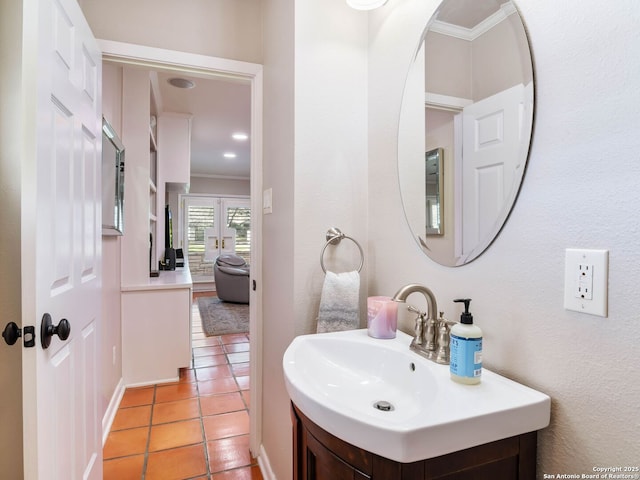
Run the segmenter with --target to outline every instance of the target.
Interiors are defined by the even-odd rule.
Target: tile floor
[[[192,479],[225,480],[262,480],[261,472],[249,451],[249,341],[247,333],[208,337],[203,334],[197,304],[195,300],[192,313],[193,357],[192,368],[180,370],[180,382],[127,389],[122,400],[103,450],[104,460],[104,480],[179,480]]]

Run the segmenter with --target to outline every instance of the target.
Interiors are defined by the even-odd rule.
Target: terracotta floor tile
[[[179,371],[179,382],[182,383],[192,383],[196,381],[195,370],[191,369],[181,368]]]
[[[247,409],[249,405],[250,348],[248,334],[237,334],[207,337],[203,330],[197,304],[194,300],[192,319],[193,368],[180,369],[178,382],[126,389],[103,450],[104,480],[197,480],[264,480],[248,448],[249,418]]]
[[[137,406],[144,405],[149,405],[153,403],[155,386],[151,386],[149,387],[131,388],[127,388],[120,403],[120,408],[125,407]]]
[[[190,478],[207,473],[207,468],[203,443],[185,447],[177,448],[155,453],[150,453],[148,459],[145,480],[180,480]]]
[[[240,389],[243,390],[249,390],[250,382],[250,377],[248,376],[237,376],[236,378],[236,382],[237,382]]]
[[[239,388],[234,378],[232,377],[226,377],[228,378],[212,379],[214,380],[202,381],[198,382],[198,389],[200,395],[213,395],[232,392],[239,391]]]
[[[223,346],[219,345],[214,346],[207,346],[195,348],[193,349],[193,353],[194,357],[206,356],[215,355],[221,355],[225,353]]]
[[[233,375],[231,370],[228,365],[219,365],[221,366],[210,367],[196,368],[196,377],[199,382],[204,381],[222,378],[232,377]]]
[[[140,480],[142,476],[144,464],[144,455],[136,455],[132,456],[119,458],[104,461],[103,466],[103,480]]]
[[[151,428],[148,452],[163,450],[172,448],[190,445],[203,442],[201,421],[199,419],[190,420],[152,426]]]
[[[203,417],[204,416],[215,415],[223,413],[229,413],[235,411],[243,410],[245,407],[242,397],[238,392],[237,392],[218,395],[200,396],[200,404]]]
[[[201,417],[200,416],[200,410],[198,398],[192,398],[188,399],[171,402],[159,403],[154,406],[152,423],[154,425]]]
[[[264,480],[260,470],[258,466],[251,466],[225,472],[219,473],[212,475],[211,480]]]
[[[109,459],[137,454],[141,454],[145,452],[149,431],[149,427],[136,428],[111,432],[109,433],[103,449],[103,455],[104,459]]]
[[[248,337],[246,334],[242,333],[243,334],[232,334],[224,335],[220,336],[222,344],[241,343],[248,342]]]
[[[246,376],[250,375],[250,363],[248,362],[244,362],[242,363],[237,363],[231,364],[231,369],[234,376]]]
[[[230,364],[241,363],[245,363],[250,361],[250,352],[239,352],[237,353],[231,353],[227,354],[228,359]]]
[[[209,465],[211,473],[214,473],[241,467],[249,466],[253,463],[249,449],[249,439],[248,435],[244,435],[234,437],[221,439],[208,442],[207,444],[209,459]]]
[[[204,339],[194,340],[192,342],[192,347],[194,348],[206,346],[211,346],[220,345],[220,341],[219,337],[208,337]]]
[[[245,403],[248,409],[249,407],[250,409],[250,391],[246,390],[242,390],[244,391],[241,391],[241,394]]]
[[[247,434],[249,433],[249,417],[246,411],[235,412],[211,416],[203,417],[204,428],[207,441]]]
[[[146,426],[150,425],[151,411],[151,405],[143,405],[143,406],[123,408],[118,409],[111,427],[111,431],[115,431],[132,428]]]
[[[198,393],[196,383],[176,383],[174,384],[158,386],[156,392],[156,403],[170,402],[190,398],[197,397]]]
[[[248,342],[244,343],[237,343],[225,344],[224,347],[225,352],[230,353],[245,352],[250,350],[250,346]]]
[[[225,365],[227,364],[227,360],[226,356],[222,354],[223,355],[215,355],[194,357],[193,364],[195,368]]]

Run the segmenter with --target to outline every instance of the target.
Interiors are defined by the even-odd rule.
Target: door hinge
[[[255,291],[256,291],[257,287],[257,283],[256,280],[252,280],[252,290]]]

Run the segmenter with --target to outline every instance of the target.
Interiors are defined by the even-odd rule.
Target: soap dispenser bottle
[[[482,330],[477,326],[473,324],[473,317],[469,311],[469,305],[472,299],[457,299],[453,302],[465,304],[465,312],[461,314],[460,323],[455,324],[451,329],[450,334],[450,373],[452,380],[464,384],[480,384],[482,367]]]

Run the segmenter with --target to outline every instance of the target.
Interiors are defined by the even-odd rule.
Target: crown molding
[[[444,35],[446,35],[468,41],[472,41],[490,30],[513,14],[517,12],[516,8],[510,1],[501,5],[500,9],[471,29],[451,24],[437,20],[433,21],[428,30]]]
[[[236,180],[249,181],[251,177],[247,176],[230,176],[226,175],[206,174],[193,174],[193,173],[189,176],[199,178],[215,179],[228,180]]]

